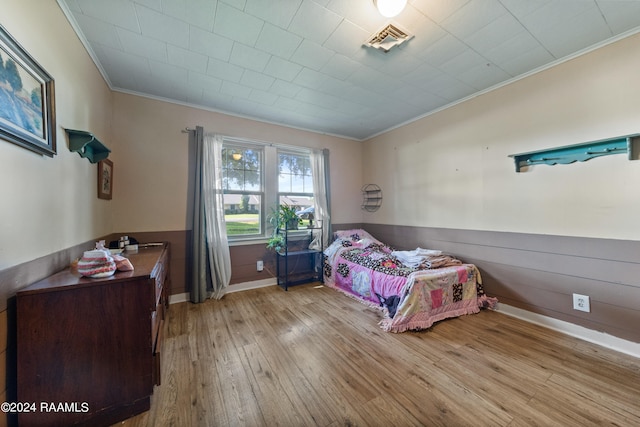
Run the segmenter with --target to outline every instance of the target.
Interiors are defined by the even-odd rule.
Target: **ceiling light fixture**
[[[385,17],[389,18],[394,17],[401,13],[404,9],[408,0],[373,0],[374,4],[377,8],[380,14]]]

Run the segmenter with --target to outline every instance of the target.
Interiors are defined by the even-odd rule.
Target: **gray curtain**
[[[198,126],[195,130],[189,131],[189,138],[194,150],[193,203],[192,213],[193,217],[192,227],[193,233],[192,260],[192,280],[190,294],[192,303],[200,303],[210,297],[221,299],[231,279],[231,267],[229,249],[224,220],[224,205],[222,187],[222,161],[221,157],[222,139],[214,135],[205,135],[202,127]]]

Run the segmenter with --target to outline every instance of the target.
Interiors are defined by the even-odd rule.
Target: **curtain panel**
[[[230,282],[231,276],[231,266],[230,255],[224,216],[224,205],[222,183],[222,139],[219,135],[205,134],[202,127],[198,126],[194,131],[189,131],[190,143],[194,145],[195,153],[193,212],[192,282],[190,292],[191,301],[197,304],[211,297],[217,299],[222,298]]]

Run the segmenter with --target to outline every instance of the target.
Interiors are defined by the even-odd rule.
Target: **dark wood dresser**
[[[29,404],[32,411],[18,413],[19,426],[67,426],[76,425],[107,426],[149,409],[154,386],[160,384],[160,353],[165,312],[168,308],[170,248],[168,244],[138,249],[135,253],[123,253],[135,267],[133,271],[117,272],[111,277],[100,279],[85,278],[67,269],[18,291],[16,298],[17,336],[17,402]]]

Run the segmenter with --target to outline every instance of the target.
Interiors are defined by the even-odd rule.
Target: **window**
[[[313,212],[313,189],[309,150],[255,144],[239,140],[225,139],[222,152],[223,164],[223,182],[226,226],[229,240],[238,240],[264,238],[270,234],[268,218],[277,204],[287,204],[302,212],[303,223],[308,220],[308,214]]]
[[[224,144],[222,152],[223,166],[223,183],[226,227],[228,236],[258,236],[263,234],[262,213],[262,200],[264,200],[263,169],[263,149],[256,147],[244,147]]]
[[[296,207],[299,212],[304,212],[304,216],[303,221],[308,221],[309,214],[314,205],[313,198],[313,185],[311,171],[310,159],[308,154],[290,153],[283,151],[278,151],[278,196],[279,204],[284,204]]]

